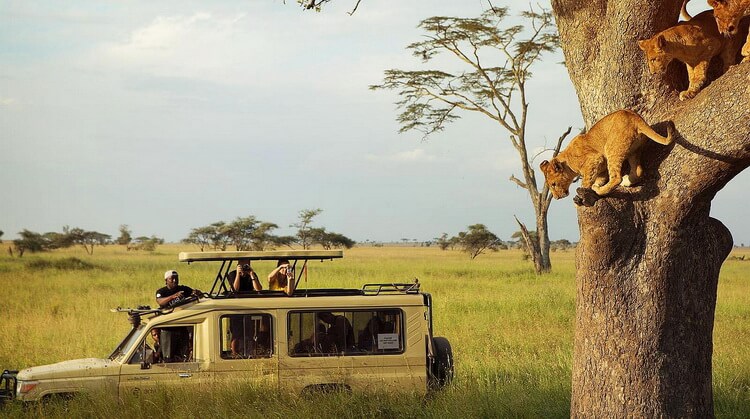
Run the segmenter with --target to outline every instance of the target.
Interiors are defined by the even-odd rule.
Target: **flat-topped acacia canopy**
[[[228,251],[206,252],[180,252],[178,257],[180,262],[217,261],[231,261],[240,259],[259,260],[277,260],[281,259],[298,260],[323,260],[343,257],[343,251],[339,250],[291,250],[289,251]]]

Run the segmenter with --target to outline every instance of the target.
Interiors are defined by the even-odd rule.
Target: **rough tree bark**
[[[588,0],[552,0],[568,70],[577,92],[587,127],[609,113],[622,108],[635,110],[665,135],[665,121],[673,121],[679,134],[675,145],[668,147],[649,145],[644,153],[645,179],[641,186],[621,189],[591,206],[577,208],[581,238],[577,251],[577,294],[571,413],[575,417],[713,417],[711,363],[713,325],[719,269],[732,247],[732,236],[720,221],[710,217],[711,202],[715,194],[750,163],[750,64],[737,65],[704,89],[696,98],[680,103],[677,92],[686,88],[687,82],[684,64],[673,62],[665,76],[650,76],[643,55],[636,43],[677,22],[681,0]]]

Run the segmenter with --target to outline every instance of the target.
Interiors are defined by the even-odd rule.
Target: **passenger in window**
[[[324,339],[322,343],[323,351],[333,353],[347,352],[355,348],[354,332],[350,322],[345,316],[339,315],[335,315],[330,312],[318,312],[317,318],[327,325],[327,331]]]
[[[230,345],[230,352],[227,358],[239,359],[269,357],[272,351],[270,317],[267,315],[233,315],[228,317],[231,336]]]
[[[230,348],[231,352],[230,357],[235,359],[246,358],[248,357],[249,347],[249,342],[255,331],[254,323],[245,317],[247,316],[231,316],[229,320],[229,326],[231,335]]]
[[[164,357],[164,362],[168,363],[187,362],[191,362],[193,358],[193,341],[192,328],[182,327],[177,328],[169,328],[162,330],[160,343]]]
[[[290,296],[292,295],[296,286],[293,269],[290,264],[289,260],[282,259],[278,261],[277,266],[268,276],[269,286],[269,290],[278,290],[283,291]]]
[[[160,338],[160,329],[155,328],[151,330],[150,334],[154,342],[153,345],[153,351],[151,359],[151,363],[159,363],[163,362],[163,357],[161,349]]]
[[[201,296],[201,291],[183,285],[179,285],[179,277],[177,271],[173,270],[169,270],[165,272],[164,277],[166,286],[156,291],[156,300],[160,308],[165,308],[174,306],[190,296]]]
[[[358,342],[358,348],[367,351],[372,351],[377,349],[377,336],[382,330],[382,323],[379,317],[373,316],[367,323],[364,329],[360,332]]]
[[[315,330],[309,338],[302,340],[294,346],[293,351],[294,354],[312,353],[320,353],[324,351],[321,345],[322,342],[326,341],[326,328],[321,322],[316,322]]]
[[[251,355],[253,358],[266,357],[270,355],[271,351],[270,317],[264,316],[260,321],[254,321],[255,325],[255,332],[250,342]]]
[[[241,259],[238,260],[236,269],[228,273],[227,278],[233,289],[237,292],[262,291],[262,286],[256,273],[252,268],[249,259]]]

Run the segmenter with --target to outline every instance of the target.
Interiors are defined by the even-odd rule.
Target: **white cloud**
[[[13,98],[8,98],[0,97],[0,106],[10,106],[12,105],[17,101]]]
[[[257,55],[253,50],[252,35],[247,28],[246,15],[241,13],[221,16],[203,12],[197,12],[187,16],[159,16],[150,23],[132,31],[128,39],[122,42],[105,45],[97,54],[100,62],[126,72],[149,76],[190,79],[217,82],[238,81],[242,83],[251,77],[247,70],[253,68],[253,60]]]
[[[200,23],[211,20],[211,15],[207,13],[198,12],[189,17],[159,17],[151,24],[143,28],[134,31],[129,42],[122,47],[125,49],[144,50],[155,49],[165,50],[177,48],[184,37],[189,35]]]

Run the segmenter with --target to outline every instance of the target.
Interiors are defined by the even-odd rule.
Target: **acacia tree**
[[[444,129],[445,125],[460,118],[460,111],[475,112],[485,116],[499,125],[506,132],[520,159],[523,180],[511,176],[510,180],[526,190],[534,207],[537,237],[524,236],[531,253],[536,273],[550,272],[548,224],[547,216],[552,197],[546,185],[539,188],[527,145],[526,127],[529,110],[526,94],[526,84],[531,77],[531,68],[545,52],[552,52],[558,48],[558,38],[551,13],[542,9],[539,13],[532,9],[521,14],[527,23],[527,28],[518,25],[502,28],[503,20],[509,15],[506,7],[492,7],[477,18],[431,17],[418,24],[427,33],[426,40],[408,45],[414,56],[428,62],[441,53],[448,53],[466,67],[455,74],[439,70],[408,71],[393,69],[385,71],[384,83],[369,87],[373,89],[393,89],[398,91],[401,98],[397,103],[402,112],[398,117],[401,132],[418,129],[426,137]],[[563,140],[571,132],[569,128],[559,139],[554,149],[555,156]],[[526,227],[517,220],[525,232]]]
[[[199,246],[201,252],[203,252],[206,246],[210,244],[217,233],[217,228],[212,225],[208,226],[193,228],[190,232],[187,238],[182,240],[184,243],[195,244]]]
[[[116,243],[120,245],[128,245],[132,240],[132,232],[129,227],[129,226],[124,224],[119,226],[119,230],[120,234],[118,238],[116,239]]]
[[[13,240],[13,244],[19,256],[22,257],[26,251],[30,251],[32,253],[41,252],[47,250],[48,244],[48,240],[41,234],[25,229],[18,233],[20,237],[17,239]]]
[[[576,252],[577,288],[571,417],[713,417],[712,370],[712,337],[719,271],[732,246],[732,235],[722,223],[710,216],[711,202],[718,191],[750,164],[750,109],[750,64],[736,65],[690,100],[681,103],[677,94],[687,86],[685,66],[675,62],[664,75],[650,76],[638,41],[676,24],[682,0],[589,0],[551,0],[567,65],[588,128],[603,116],[622,108],[633,109],[664,133],[665,121],[673,121],[678,134],[675,146],[664,149],[650,145],[644,152],[645,179],[639,187],[621,188],[590,206],[577,207],[581,237]]]
[[[77,227],[71,229],[66,225],[63,229],[63,236],[66,236],[71,244],[78,244],[82,246],[89,255],[92,255],[94,251],[94,246],[97,244],[104,246],[110,241],[111,237],[110,235],[93,231],[87,231]]]
[[[250,239],[252,244],[251,246],[252,250],[261,251],[265,250],[268,247],[274,247],[276,236],[272,235],[270,232],[278,228],[277,224],[269,222],[260,222],[252,232]]]
[[[468,226],[468,231],[458,233],[458,242],[465,252],[469,253],[472,260],[483,253],[487,250],[495,251],[499,250],[501,243],[500,239],[493,233],[488,230],[484,224],[477,224]]]
[[[297,235],[298,241],[303,247],[303,249],[308,249],[312,244],[313,238],[311,234],[311,228],[312,219],[324,211],[319,208],[315,209],[306,209],[298,212],[299,222],[292,224],[289,226],[297,228]]]
[[[339,233],[326,231],[324,227],[318,228],[311,228],[309,232],[311,243],[316,243],[322,246],[325,250],[329,250],[332,248],[340,248],[342,247],[348,249],[352,248],[356,243],[355,241]]]

